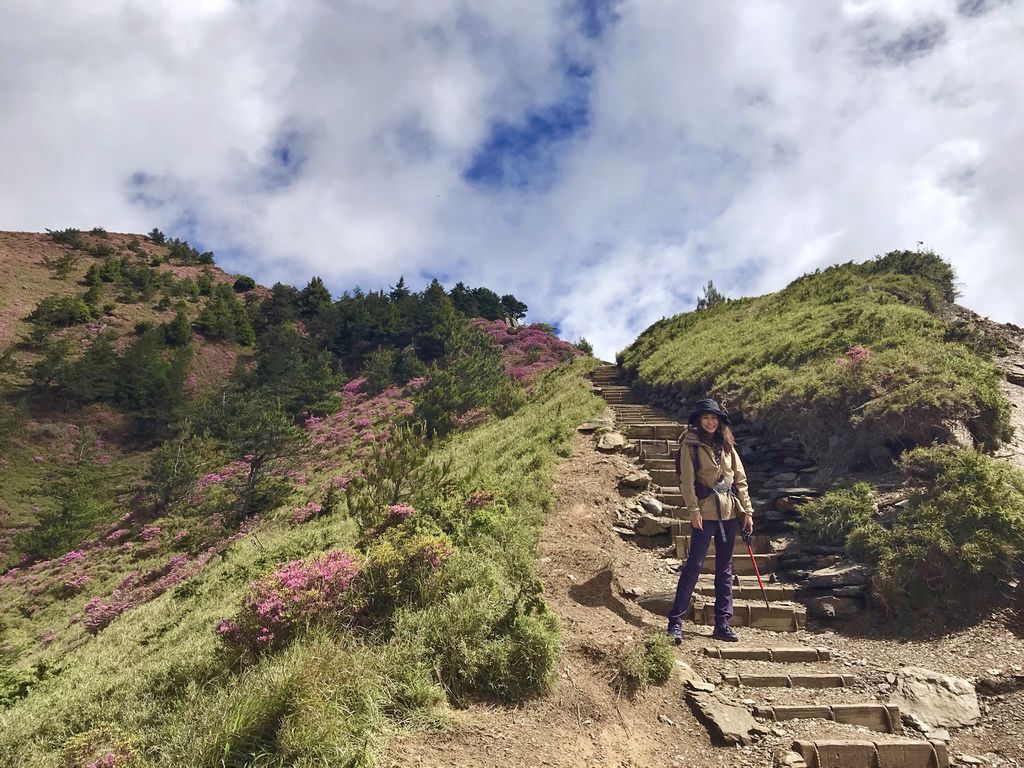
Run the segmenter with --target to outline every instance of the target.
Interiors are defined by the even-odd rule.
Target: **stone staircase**
[[[827,721],[820,738],[800,738],[775,755],[778,768],[947,768],[949,760],[945,743],[903,737],[899,708],[877,701],[824,700],[832,690],[855,696],[867,690],[858,677],[835,666],[830,649],[798,644],[749,647],[742,643],[708,646],[702,653],[715,666],[718,680],[705,680],[684,664],[688,702],[718,744],[747,744],[753,734],[767,732],[765,724],[793,720]],[[606,364],[592,373],[593,385],[615,411],[616,428],[628,438],[639,464],[649,473],[665,514],[675,518],[672,531],[676,557],[686,559],[692,534],[677,483],[671,451],[685,425],[663,411],[638,400],[616,366]],[[792,636],[806,626],[806,608],[795,601],[796,586],[779,582],[776,573],[779,563],[767,536],[756,535],[751,543],[765,587],[764,596],[756,581],[745,544],[738,539],[734,551],[734,625]],[[708,553],[689,616],[696,625],[714,623],[713,553]],[[662,617],[666,615],[674,594],[663,593],[640,598],[639,604]],[[765,692],[785,689],[789,699],[782,703]],[[752,474],[752,485],[768,477],[769,473]]]

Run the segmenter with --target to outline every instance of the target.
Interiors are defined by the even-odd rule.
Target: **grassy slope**
[[[691,397],[707,391],[741,408],[747,416],[764,418],[782,431],[795,429],[818,456],[834,452],[836,435],[849,455],[840,457],[840,463],[865,459],[882,443],[925,443],[948,438],[947,420],[965,422],[978,440],[990,448],[1009,436],[1008,405],[998,389],[999,375],[993,365],[977,353],[979,339],[960,337],[941,317],[947,287],[929,274],[917,274],[907,267],[908,259],[885,258],[870,263],[841,265],[799,279],[778,293],[723,303],[709,309],[686,313],[655,323],[619,356],[622,364],[650,388]],[[836,362],[858,344],[871,351],[864,362]]]
[[[18,403],[15,418],[24,424],[13,429],[13,438],[0,452],[0,570],[18,560],[9,543],[35,519],[35,508],[47,505],[46,478],[68,463],[68,454],[80,430],[88,430],[105,445],[101,451],[112,457],[97,494],[100,505],[115,509],[117,498],[126,494],[145,457],[131,437],[130,421],[113,409],[98,405],[70,412],[58,406]],[[81,295],[85,289],[83,282],[88,267],[103,260],[54,242],[46,233],[0,232],[0,270],[6,276],[0,289],[0,352],[28,334],[32,326],[25,319],[41,299],[50,295]],[[115,310],[96,321],[116,333],[119,347],[134,337],[136,323],[144,321],[156,324],[172,320],[176,309],[158,309],[159,291],[150,302],[116,303],[120,288],[105,284],[102,303],[115,302]],[[240,349],[235,343],[209,342],[196,335],[189,370],[189,388],[199,391],[225,380],[232,372]],[[111,233],[104,237],[82,233],[84,245],[110,247],[115,258],[125,254],[141,263],[153,257],[166,258],[169,250],[138,235]],[[181,279],[201,275],[203,266],[162,263],[156,269]],[[67,277],[59,277],[44,263],[65,253],[75,254],[76,262]],[[85,345],[92,334],[82,325],[63,331]],[[215,282],[232,283],[234,278],[211,264],[210,269]],[[188,305],[187,314],[194,319],[202,308],[205,298]],[[127,250],[131,240],[137,241],[144,258]],[[22,363],[30,362],[35,354],[21,350]],[[120,510],[106,522],[112,522],[124,510]]]
[[[127,613],[93,639],[70,621],[81,611],[86,595],[55,601],[33,618],[19,617],[15,601],[0,616],[7,637],[14,635],[21,652],[14,668],[48,670],[30,694],[0,713],[0,764],[16,766],[59,766],[61,748],[77,735],[92,731],[101,742],[128,742],[144,765],[207,764],[226,755],[228,764],[242,764],[263,748],[289,764],[311,764],[319,758],[341,766],[369,759],[381,734],[396,722],[417,718],[437,699],[438,689],[413,638],[398,634],[387,643],[346,636],[309,637],[240,675],[225,669],[213,629],[216,621],[236,610],[248,582],[285,561],[353,544],[355,525],[342,514],[298,525],[271,518],[212,561],[194,579]],[[532,570],[532,553],[548,496],[552,471],[575,426],[601,407],[580,378],[589,361],[581,360],[547,377],[526,406],[511,417],[454,437],[445,447],[465,488],[494,491],[509,502],[499,533],[460,552],[458,567],[466,575],[486,574],[492,568]],[[452,606],[442,605],[435,616],[406,617],[409,628],[428,627]],[[109,590],[123,572],[112,570],[102,587]],[[48,629],[56,634],[48,646],[39,640]],[[311,485],[326,479],[311,472]]]

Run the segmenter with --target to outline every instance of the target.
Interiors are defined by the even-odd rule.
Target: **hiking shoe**
[[[673,623],[670,623],[667,630],[667,634],[673,641],[677,645],[681,645],[682,639],[682,632],[681,625]]]
[[[729,625],[725,624],[726,625],[716,625],[712,635],[713,639],[729,642],[738,642],[739,638],[736,633]]]

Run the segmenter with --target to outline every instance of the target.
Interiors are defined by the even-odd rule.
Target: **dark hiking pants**
[[[716,625],[728,624],[733,614],[732,585],[732,558],[735,539],[742,526],[742,518],[736,517],[722,522],[705,518],[703,522],[703,530],[692,529],[688,558],[680,571],[674,603],[668,618],[670,624],[681,624],[684,615],[689,608],[693,592],[712,539],[715,539],[715,611]],[[721,538],[724,529],[725,541]]]

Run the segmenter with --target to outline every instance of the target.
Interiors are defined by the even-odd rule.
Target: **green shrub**
[[[109,236],[107,231],[103,227],[97,226],[90,229],[90,234],[99,237],[106,239]]]
[[[1016,579],[1024,547],[1024,472],[977,452],[943,446],[916,449],[905,454],[901,465],[912,481],[921,484],[905,505],[880,520],[871,511],[870,493],[862,483],[847,491],[832,493],[802,508],[807,529],[838,537],[845,532],[845,544],[852,554],[875,567],[874,592],[881,605],[893,615],[918,615],[951,622],[970,618],[1007,602],[1006,582]]]
[[[871,485],[865,482],[859,482],[848,488],[834,490],[801,506],[800,534],[808,539],[827,544],[842,545],[854,529],[875,523],[878,511],[874,499],[874,491]]]
[[[156,244],[164,244],[166,240],[165,234],[158,229],[159,228],[154,227],[148,234],[147,236],[150,241]]]
[[[396,618],[395,635],[419,638],[444,688],[456,701],[483,694],[509,701],[519,700],[542,693],[550,684],[560,651],[557,621],[544,604],[539,583],[516,584],[511,573],[504,574],[492,564],[471,555],[456,553],[446,569],[440,589],[443,598],[419,611],[400,611]]]
[[[60,279],[66,279],[77,266],[79,262],[79,256],[72,250],[67,250],[54,255],[46,254],[44,257],[44,265],[53,272],[54,276]]]
[[[250,291],[256,287],[256,281],[251,277],[243,275],[242,276],[238,276],[233,285],[235,291],[240,293]]]
[[[232,288],[224,284],[216,284],[211,287],[209,300],[197,318],[195,323],[198,330],[208,337],[238,342],[243,345],[252,345],[255,340],[255,333],[243,306],[238,300]]]
[[[80,296],[58,296],[54,295],[43,298],[28,317],[31,322],[41,325],[56,327],[67,327],[86,322],[90,319],[91,313],[89,308]]]
[[[662,684],[668,681],[675,667],[676,656],[674,647],[669,638],[663,633],[647,633],[638,641],[631,639],[618,649],[613,661],[614,669],[613,683],[619,690],[631,695],[653,684]]]
[[[67,229],[55,231],[48,229],[46,230],[52,241],[56,243],[67,245],[75,249],[81,248],[83,243],[81,236],[81,231],[75,228],[65,228]]]

